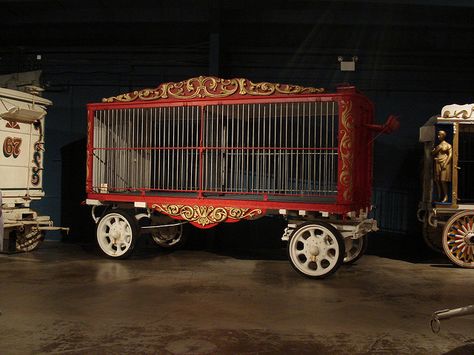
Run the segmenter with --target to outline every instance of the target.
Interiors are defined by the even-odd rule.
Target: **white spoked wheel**
[[[465,268],[474,268],[474,211],[463,211],[452,216],[448,221],[444,229],[442,239],[443,248],[450,261],[459,266]]]
[[[345,252],[344,242],[339,232],[329,224],[321,222],[315,223],[308,222],[300,225],[293,231],[288,244],[288,252],[290,261],[294,269],[298,272],[310,278],[323,278],[328,276],[335,272],[339,267],[343,260]]]
[[[368,241],[366,236],[357,239],[347,238],[344,239],[345,247],[345,255],[343,261],[344,264],[351,264],[355,262],[363,256],[367,248]]]
[[[183,225],[175,225],[177,226],[172,226],[160,228],[153,229],[151,235],[154,242],[161,247],[166,248],[177,248],[183,245],[185,241],[185,235],[183,229]]]
[[[118,210],[116,210],[108,213],[103,216],[98,223],[96,232],[98,244],[103,253],[109,257],[114,258],[122,259],[130,256],[135,245],[138,234],[138,227],[136,219],[129,216],[127,212]]]

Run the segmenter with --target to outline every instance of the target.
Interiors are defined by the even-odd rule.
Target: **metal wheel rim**
[[[152,232],[152,237],[155,242],[159,245],[164,246],[172,246],[178,244],[181,239],[183,231],[183,226],[182,225],[178,226],[174,226],[163,228],[158,228]]]
[[[110,213],[103,217],[99,223],[97,229],[97,238],[100,248],[108,255],[114,257],[119,257],[125,254],[130,248],[132,244],[133,236],[132,227],[126,218],[122,215],[118,213]]]
[[[294,266],[303,273],[310,276],[321,276],[328,273],[337,266],[340,250],[337,238],[328,228],[320,225],[308,225],[296,231],[290,240],[289,245],[289,255]]]
[[[345,238],[344,243],[345,241],[345,255],[343,261],[345,263],[349,262],[357,258],[363,250],[364,242],[363,238],[355,239],[349,238]]]
[[[474,268],[474,212],[466,211],[461,213],[457,214],[450,218],[443,232],[443,248],[445,253],[454,264],[466,268]]]

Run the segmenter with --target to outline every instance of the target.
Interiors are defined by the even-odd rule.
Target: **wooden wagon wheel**
[[[291,233],[288,245],[288,253],[291,264],[296,271],[305,276],[311,278],[323,278],[328,276],[335,272],[342,264],[345,253],[345,248],[343,239],[339,232],[330,224],[322,222],[308,222],[300,225]]]
[[[111,210],[102,217],[97,225],[96,232],[97,241],[100,248],[105,255],[111,258],[122,259],[129,257],[134,249],[139,233],[138,223],[136,219],[130,215],[126,210]]]
[[[448,221],[444,229],[442,238],[443,248],[446,255],[447,255],[451,262],[461,267],[468,268],[474,268],[474,211],[462,211],[452,216]]]

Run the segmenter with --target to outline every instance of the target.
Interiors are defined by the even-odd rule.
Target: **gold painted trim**
[[[235,94],[257,96],[269,96],[275,94],[282,94],[289,95],[322,93],[326,90],[322,88],[306,87],[295,85],[264,82],[255,83],[247,79],[242,78],[226,79],[211,77],[200,76],[179,82],[172,82],[164,83],[153,89],[145,89],[107,98],[103,98],[102,102],[108,103],[115,102],[131,102],[137,100],[147,101],[172,98],[173,99],[212,98],[221,98],[230,96]]]
[[[340,177],[340,183],[344,188],[343,197],[345,201],[351,201],[353,196],[353,179],[352,175],[353,169],[352,167],[353,163],[352,135],[353,131],[352,112],[352,101],[342,101],[343,109],[341,119],[342,130],[341,131],[342,136],[340,146],[342,165]]]
[[[250,218],[263,213],[261,209],[238,208],[230,207],[199,206],[195,205],[191,206],[187,205],[153,204],[152,208],[158,211],[174,217],[178,217],[190,222],[196,223],[202,226],[223,222],[228,219],[238,220]]]

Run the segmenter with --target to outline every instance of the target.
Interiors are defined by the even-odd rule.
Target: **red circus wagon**
[[[382,126],[373,125],[373,104],[353,87],[341,87],[334,93],[325,93],[324,89],[283,84],[254,83],[246,79],[222,79],[214,77],[199,77],[176,83],[164,83],[154,89],[146,89],[108,98],[88,106],[87,204],[93,206],[92,214],[97,226],[97,240],[102,251],[111,258],[124,258],[130,255],[140,234],[148,231],[156,243],[165,247],[177,246],[183,239],[183,224],[188,223],[200,228],[209,228],[223,222],[236,222],[243,219],[254,219],[267,215],[282,215],[289,221],[281,239],[288,241],[289,260],[296,271],[313,278],[322,278],[332,273],[344,262],[352,262],[362,255],[366,242],[366,233],[377,229],[376,221],[367,217],[371,204],[373,131],[391,130],[395,119]]]

